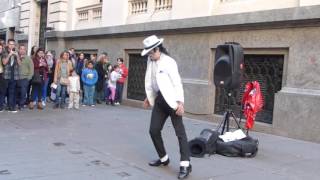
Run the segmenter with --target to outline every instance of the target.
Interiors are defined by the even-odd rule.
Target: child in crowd
[[[111,105],[114,105],[115,96],[116,92],[116,88],[117,80],[121,78],[120,69],[118,65],[114,65],[114,66],[110,75],[108,83],[108,87],[111,93],[110,92],[109,100],[111,103]]]
[[[90,106],[95,106],[94,103],[94,99],[95,85],[98,79],[98,75],[96,70],[94,68],[94,64],[92,61],[88,61],[86,68],[82,71],[81,79],[83,83],[84,95],[84,99],[83,106],[89,105]]]
[[[75,109],[79,109],[80,91],[80,79],[75,70],[72,70],[68,79],[69,79],[69,84],[67,90],[68,88],[69,98],[69,104],[68,109],[74,108],[73,107],[74,105]]]

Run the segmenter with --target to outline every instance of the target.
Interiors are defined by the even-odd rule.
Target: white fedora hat
[[[143,41],[144,49],[141,53],[141,56],[144,56],[150,51],[161,44],[162,44],[162,43],[164,39],[162,38],[159,39],[156,35],[151,35],[153,36],[150,36],[144,39]]]

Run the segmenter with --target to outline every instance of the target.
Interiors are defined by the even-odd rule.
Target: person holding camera
[[[14,43],[16,43],[14,39],[8,39],[7,44],[8,42],[8,46],[6,51],[2,58],[2,62],[4,66],[4,79],[6,80],[8,87],[8,103],[9,111],[14,113],[18,112],[16,110],[16,86],[19,79],[19,66],[21,63],[18,53],[15,48],[16,44]]]
[[[34,107],[34,103],[37,99],[38,103],[37,104],[37,108],[41,110],[44,108],[42,104],[42,92],[43,87],[48,80],[48,66],[47,62],[45,58],[45,51],[43,48],[39,48],[36,52],[34,57],[33,59],[34,69],[34,73],[33,77],[31,81],[32,89],[31,96],[31,100],[29,104],[29,109],[33,109]]]

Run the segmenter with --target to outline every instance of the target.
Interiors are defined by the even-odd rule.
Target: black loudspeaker
[[[244,61],[243,49],[240,44],[236,43],[226,43],[222,45],[218,45],[216,51],[215,55],[214,74],[214,82],[216,87],[220,87],[228,89],[235,89],[240,87],[240,79],[243,71]]]

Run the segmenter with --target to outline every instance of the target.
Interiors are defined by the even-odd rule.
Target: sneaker
[[[45,107],[46,106],[46,102],[44,101],[42,101],[42,106]]]
[[[92,104],[91,107],[94,107],[96,105]]]
[[[10,109],[9,112],[13,113],[17,113],[18,111],[15,109]]]
[[[83,107],[87,106],[85,105],[87,104],[82,104]]]
[[[4,112],[4,109],[2,108],[1,107],[0,112]]]
[[[115,102],[114,105],[120,105],[120,103],[119,102]]]

